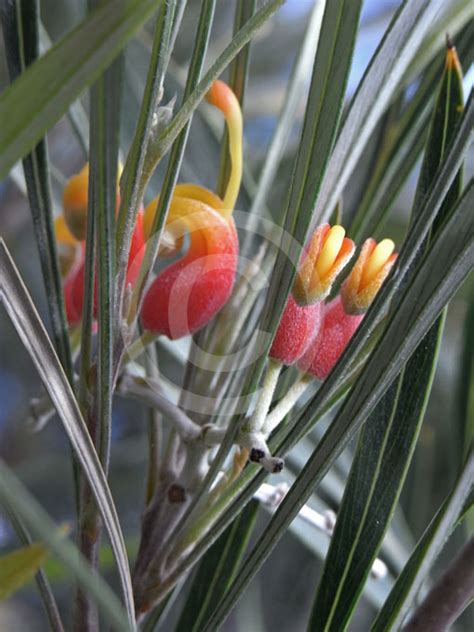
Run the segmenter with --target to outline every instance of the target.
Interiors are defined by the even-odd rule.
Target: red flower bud
[[[146,293],[141,312],[142,323],[145,329],[175,339],[196,331],[208,323],[224,305],[230,296],[234,284],[238,254],[238,239],[232,213],[240,186],[242,171],[242,119],[239,102],[230,88],[223,81],[215,81],[207,95],[208,101],[221,110],[225,118],[229,135],[229,150],[231,161],[231,169],[223,201],[214,194],[199,186],[190,184],[176,185],[165,229],[177,245],[181,245],[184,231],[189,231],[190,243],[188,251],[184,256],[161,272],[153,282]],[[145,235],[149,236],[157,206],[156,199],[145,210]]]
[[[318,334],[322,323],[323,300],[330,291],[333,283],[354,252],[354,244],[350,239],[346,238],[344,229],[340,226],[331,227],[325,224],[315,230],[305,251],[293,289],[293,293],[289,298],[271,348],[269,356],[286,365],[294,364],[306,351],[311,345]]]
[[[324,307],[322,327],[310,347],[298,362],[298,369],[310,373],[320,380],[324,380],[335,364],[347,345],[363,318],[363,315],[350,315],[345,312],[341,297],[337,297]]]
[[[209,322],[228,300],[233,287],[237,265],[238,251],[238,239],[233,219],[224,217],[216,210],[197,200],[175,197],[172,202],[167,225],[175,235],[185,227],[189,230],[191,243],[187,253],[179,260],[169,266],[158,275],[146,293],[141,312],[142,323],[145,329],[175,339],[196,331]]]
[[[340,295],[328,304],[324,310],[322,326],[318,335],[308,350],[298,363],[298,368],[312,374],[320,380],[324,380],[340,357],[359,325],[394,263],[397,254],[393,254],[394,244],[391,240],[385,239],[378,244],[372,239],[368,239],[363,245],[359,256],[349,276],[342,285]]]
[[[270,351],[270,357],[286,365],[290,365],[296,362],[305,352],[319,332],[322,321],[322,310],[323,304],[320,302],[310,305],[302,306],[298,305],[292,295],[290,295],[281,320]]]

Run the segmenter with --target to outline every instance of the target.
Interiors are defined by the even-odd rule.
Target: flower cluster
[[[234,285],[238,260],[239,242],[232,214],[239,190],[242,176],[242,118],[239,102],[230,88],[223,81],[215,81],[206,99],[223,113],[228,128],[231,169],[224,198],[196,184],[177,184],[172,197],[166,223],[167,243],[160,250],[161,255],[175,254],[182,248],[185,236],[189,235],[189,245],[184,254],[158,274],[146,290],[140,314],[142,325],[146,331],[176,339],[197,331],[209,322],[229,299]],[[394,243],[387,238],[378,244],[372,238],[366,241],[352,270],[335,298],[326,302],[337,279],[354,254],[356,248],[354,242],[346,236],[343,226],[324,224],[316,229],[304,250],[296,278],[270,351],[270,357],[281,365],[296,365],[302,371],[323,380],[337,361],[359,325],[395,260]],[[56,221],[56,233],[64,282],[65,303],[69,322],[74,325],[81,320],[84,296],[85,239],[87,224],[89,170],[87,164],[80,172],[69,180],[64,190],[63,213]],[[144,254],[146,240],[151,237],[159,196],[138,212],[131,245],[126,283],[133,285],[137,278]],[[117,183],[117,205],[121,201]]]
[[[388,239],[383,240],[377,245],[373,239],[369,239],[364,243],[359,256],[349,276],[341,287],[340,294],[328,303],[323,302],[329,295],[334,283],[355,252],[355,243],[346,237],[343,227],[325,224],[316,229],[304,253],[293,288],[283,314],[270,351],[270,357],[284,365],[296,364],[300,370],[321,379],[326,377],[344,350],[389,272],[395,260],[394,243]]]
[[[297,365],[300,370],[311,374],[321,380],[325,379],[343,352],[358,327],[390,270],[396,258],[393,241],[385,239],[378,244],[372,239],[367,239],[363,245],[359,256],[348,277],[341,286],[340,293],[323,307],[323,317],[318,331],[313,336],[312,340],[298,360]]]

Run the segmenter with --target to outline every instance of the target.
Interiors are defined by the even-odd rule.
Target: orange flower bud
[[[305,257],[298,272],[293,288],[293,295],[298,305],[306,305],[315,303],[325,299],[329,294],[332,286],[337,277],[353,255],[355,248],[354,242],[345,237],[345,229],[341,226],[335,226],[331,228],[328,224],[324,224],[315,231],[307,248]]]
[[[394,242],[389,239],[383,239],[378,245],[374,239],[370,238],[364,242],[359,256],[349,276],[341,287],[341,295],[345,310],[347,314],[362,314],[366,312],[390,271],[396,258],[397,254],[393,252],[395,247]]]

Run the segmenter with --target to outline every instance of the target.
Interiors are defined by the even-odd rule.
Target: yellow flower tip
[[[293,289],[293,295],[297,303],[301,305],[311,304],[325,299],[329,294],[333,284],[354,253],[355,247],[353,241],[346,237],[344,228],[340,226],[331,227],[325,223],[314,232],[307,250],[306,256],[300,267]]]
[[[230,87],[224,82],[220,80],[216,80],[212,85],[206,97],[209,103],[221,110],[226,120],[229,137],[229,151],[231,159],[231,170],[224,198],[224,202],[222,214],[230,216],[235,205],[239,191],[242,177],[243,162],[242,155],[242,146],[243,128],[242,115],[239,101]]]
[[[322,278],[328,273],[333,266],[337,258],[343,243],[345,235],[345,230],[342,226],[336,225],[329,229],[325,237],[323,246],[318,257],[316,264],[316,271],[319,277]]]
[[[364,242],[359,256],[349,276],[341,288],[341,295],[345,310],[349,314],[362,314],[366,312],[389,273],[397,256],[394,252],[395,244],[391,239],[384,239],[378,244],[371,238]]]
[[[393,241],[389,239],[384,239],[378,244],[376,246],[369,257],[362,272],[360,284],[360,289],[364,288],[370,284],[387,262],[395,249],[395,245]]]

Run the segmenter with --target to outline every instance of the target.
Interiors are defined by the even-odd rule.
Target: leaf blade
[[[59,361],[55,353],[48,336],[4,242],[0,238],[0,298],[36,368],[51,399],[62,421],[71,443],[95,496],[98,505],[113,548],[130,623],[133,628],[134,617],[133,594],[126,550],[119,522],[110,490],[76,400]]]
[[[34,543],[27,546],[22,547],[0,557],[0,601],[4,600],[22,588],[33,579],[34,575],[38,572],[48,555],[48,549],[42,544],[38,543]]]
[[[70,381],[72,381],[72,362],[63,296],[62,283],[56,245],[53,216],[53,210],[49,172],[48,150],[45,139],[41,138],[29,155],[24,158],[23,166],[29,201],[40,259],[55,347]],[[39,9],[37,1],[29,2],[3,3],[0,8],[10,77],[13,82],[39,57]]]
[[[106,66],[112,61],[128,40],[142,25],[163,0],[116,0],[102,5],[39,59],[31,65],[15,83],[4,91],[0,97],[0,117],[2,124],[0,131],[0,179],[6,176],[10,168],[32,148],[44,134],[65,112],[82,90],[92,84]]]

